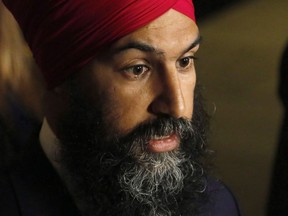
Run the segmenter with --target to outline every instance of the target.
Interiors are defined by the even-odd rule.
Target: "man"
[[[22,28],[24,35],[45,78],[48,90],[45,99],[45,117],[40,133],[40,144],[34,143],[21,160],[21,164],[16,162],[3,172],[5,188],[6,204],[4,212],[8,212],[12,215],[126,215],[239,215],[237,205],[231,193],[218,181],[207,175],[205,161],[208,151],[206,147],[206,118],[196,86],[196,75],[194,65],[195,55],[199,47],[200,38],[194,15],[194,8],[192,2],[187,0],[98,0],[4,0],[5,4],[12,12]],[[12,204],[17,208],[17,212],[11,213]]]

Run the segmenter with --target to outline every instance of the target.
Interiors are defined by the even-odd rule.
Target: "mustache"
[[[168,116],[166,117],[159,117],[156,119],[147,121],[138,125],[133,131],[128,134],[128,136],[135,138],[135,137],[139,137],[139,136],[145,139],[151,139],[157,137],[163,137],[168,136],[174,133],[181,138],[184,138],[192,133],[193,133],[192,121],[186,118],[176,118]]]
[[[180,140],[184,140],[193,137],[194,132],[194,128],[191,120],[187,118],[176,118],[169,116],[165,116],[163,117],[159,117],[155,119],[144,122],[140,124],[130,132],[128,134],[124,135],[116,140],[113,140],[122,143],[128,143],[126,144],[137,143],[142,144],[142,148],[145,148],[145,143],[152,139],[170,136],[171,134],[175,134]]]

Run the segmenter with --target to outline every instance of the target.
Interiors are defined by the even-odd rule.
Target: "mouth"
[[[148,151],[149,151],[153,153],[160,153],[167,152],[171,151],[175,149],[179,146],[180,142],[179,137],[174,133],[167,136],[158,136],[154,137],[148,141],[148,147],[147,145]]]

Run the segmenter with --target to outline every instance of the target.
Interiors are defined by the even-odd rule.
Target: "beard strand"
[[[101,114],[85,104],[78,92],[74,91],[71,109],[63,119],[59,128],[62,130],[60,134],[61,146],[61,162],[66,174],[65,179],[79,209],[85,216],[108,215],[106,216],[130,215],[149,216],[196,215],[200,203],[206,199],[206,174],[204,170],[202,160],[206,152],[205,137],[204,133],[206,131],[199,118],[206,117],[194,111],[193,121],[185,119],[175,119],[171,117],[160,117],[153,121],[144,123],[127,135],[121,137],[110,135],[111,139],[107,141],[107,130],[103,126]],[[180,148],[170,152],[154,153],[147,151],[147,140],[157,136],[165,136],[175,132],[181,140]]]
[[[144,155],[139,158],[136,165],[133,163],[122,164],[125,169],[123,169],[119,176],[120,188],[131,197],[141,204],[142,208],[147,209],[146,215],[172,215],[170,205],[174,204],[174,209],[177,204],[176,196],[183,190],[183,181],[185,177],[185,174],[181,168],[185,162],[186,166],[190,166],[192,173],[194,169],[190,161],[186,160],[183,154],[179,152],[168,152],[155,155]]]

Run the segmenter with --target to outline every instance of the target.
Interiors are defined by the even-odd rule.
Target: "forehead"
[[[194,21],[182,14],[172,9],[170,10],[158,18],[147,25],[129,34],[115,42],[112,46],[112,49],[123,46],[128,43],[136,41],[151,45],[157,49],[161,49],[166,50],[172,49],[176,51],[175,47],[181,49],[197,39],[199,37],[199,33],[198,28]]]

